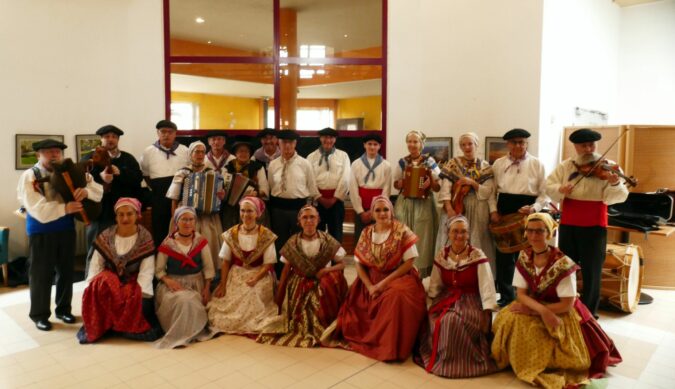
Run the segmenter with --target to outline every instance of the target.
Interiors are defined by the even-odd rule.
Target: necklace
[[[454,248],[451,246],[450,245],[450,250],[454,256],[455,261],[457,261],[460,255],[467,249],[468,245],[465,245],[459,252],[455,252]]]
[[[533,250],[536,255],[538,255],[543,254],[549,251],[549,247],[547,245],[546,247],[543,251],[539,252],[535,251],[533,247]]]
[[[178,231],[178,235],[185,238],[192,237],[193,235],[193,233],[185,235],[179,232]]]
[[[301,235],[301,238],[307,240],[313,240],[318,236],[318,232],[316,232],[313,234],[308,236],[304,234],[304,231]]]
[[[258,227],[255,223],[253,227],[249,229],[243,224],[241,226],[243,231],[246,233],[249,233],[253,231]]]

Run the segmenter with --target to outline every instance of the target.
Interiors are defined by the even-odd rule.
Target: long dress
[[[414,361],[429,372],[443,377],[456,378],[474,377],[493,373],[499,370],[491,356],[491,333],[492,311],[497,309],[495,287],[488,260],[480,249],[468,246],[468,258],[456,262],[449,257],[450,245],[437,254],[432,272],[429,289],[429,295],[432,299],[432,304],[429,309],[428,320],[422,327],[418,340],[418,346],[415,351]]]
[[[395,211],[396,218],[409,227],[418,238],[417,247],[419,251],[419,255],[415,260],[415,264],[422,278],[428,277],[431,272],[435,251],[434,250],[439,221],[439,217],[433,192],[429,189],[429,195],[425,198],[414,198],[406,197],[401,193],[396,200]],[[430,171],[434,179],[438,179],[440,171],[434,159],[425,154],[414,160],[409,156],[400,159],[395,169],[393,179],[394,181],[403,178],[405,168],[409,165],[425,165]]]
[[[273,272],[269,272],[252,287],[247,285],[246,281],[257,274],[262,266],[276,263],[276,251],[274,245],[277,236],[264,226],[258,226],[258,233],[254,235],[239,234],[240,224],[231,228],[223,234],[223,246],[220,254],[222,259],[230,263],[225,296],[218,298],[214,297],[207,306],[209,322],[212,331],[234,334],[257,334],[270,325],[273,329],[276,321],[282,321],[283,317],[278,314],[278,307],[274,300],[274,289],[275,277]]]
[[[127,237],[117,236],[117,225],[113,225],[99,234],[93,244],[95,249],[89,271],[89,284],[84,292],[82,306],[83,329],[78,334],[81,342],[94,342],[110,331],[118,332],[127,337],[147,341],[154,340],[161,336],[161,329],[152,327],[143,312],[143,303],[144,295],[149,298],[153,296],[152,283],[154,264],[154,246],[151,234],[143,226],[137,226],[137,234]]]
[[[202,294],[206,279],[214,279],[214,269],[207,240],[196,232],[192,245],[188,246],[182,244],[171,236],[167,237],[158,248],[155,273],[158,280],[166,275],[181,285],[183,289],[175,292],[170,290],[161,280],[156,288],[156,312],[161,325],[165,333],[164,337],[155,343],[156,348],[173,348],[186,345],[194,341],[201,341],[211,339],[211,334],[207,327],[208,323],[206,309],[202,301]]]
[[[494,275],[495,269],[495,247],[492,236],[488,228],[490,221],[490,201],[496,210],[496,205],[493,194],[494,190],[494,182],[489,162],[477,158],[472,161],[467,160],[462,157],[455,157],[445,164],[443,170],[451,172],[456,179],[463,177],[471,178],[479,183],[478,192],[471,188],[463,198],[463,215],[468,219],[470,228],[470,242],[475,246],[480,248],[490,260],[490,264]],[[448,243],[448,218],[446,213],[442,212],[436,240],[436,252],[440,251]],[[462,190],[446,177],[441,180],[441,188],[439,194],[439,201],[449,201],[457,191]]]
[[[218,256],[222,241],[221,236],[223,229],[219,213],[217,211],[213,213],[203,213],[198,211],[196,223],[196,231],[200,233],[208,242],[208,244],[214,264],[215,269],[220,269],[221,262]],[[185,198],[187,195],[184,190],[184,182],[186,177],[193,173],[198,172],[207,172],[213,170],[209,167],[206,167],[196,172],[192,165],[188,165],[175,173],[173,180],[166,194],[166,197],[185,204]]]
[[[348,348],[374,359],[382,361],[402,361],[410,355],[420,327],[426,313],[425,292],[416,270],[412,268],[408,273],[391,281],[383,292],[375,298],[371,297],[365,284],[358,277],[351,286],[345,302],[339,312],[337,321],[333,324],[335,332],[332,336],[345,342]],[[365,228],[355,249],[355,259],[367,270],[370,281],[374,284],[384,279],[407,260],[413,258],[418,254],[415,245],[417,237],[406,225],[395,220],[390,231],[383,233],[375,233],[373,224]],[[329,327],[328,333],[334,329]]]
[[[301,239],[301,233],[292,236],[281,250],[281,261],[290,264],[290,271],[286,285],[280,285],[279,288],[285,288],[285,296],[282,307],[284,322],[279,334],[275,335],[259,335],[257,342],[284,346],[299,347],[312,347],[319,346],[322,333],[336,318],[339,310],[346,296],[348,288],[347,282],[341,270],[328,272],[319,279],[315,276],[320,269],[330,266],[334,258],[340,262],[346,253],[337,240],[327,233],[322,231],[317,231],[318,239],[308,241]],[[277,332],[267,330],[263,332]]]
[[[514,287],[528,289],[529,296],[544,304],[559,302],[561,297],[575,297],[573,309],[558,315],[563,323],[554,330],[545,325],[541,317],[514,313],[508,307],[500,311],[493,324],[494,334],[492,353],[499,367],[503,368],[510,364],[518,378],[531,384],[536,384],[546,388],[560,388],[564,386],[584,383],[588,379],[602,376],[608,366],[621,362],[621,356],[612,341],[595,320],[590,312],[576,296],[576,280],[575,273],[579,268],[573,261],[556,248],[550,247],[549,261],[544,268],[535,268],[533,259],[534,254],[531,248],[520,252],[514,277]]]

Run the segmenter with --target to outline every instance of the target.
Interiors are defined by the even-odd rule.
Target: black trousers
[[[363,229],[369,225],[374,224],[374,221],[371,221],[371,222],[367,224],[363,224],[359,215],[355,215],[354,228],[354,245],[358,244],[358,242],[362,233]]]
[[[606,228],[601,226],[585,227],[561,225],[560,229],[559,244],[561,251],[577,263],[581,268],[583,280],[583,287],[581,300],[594,315],[596,315],[600,297],[600,293],[602,269],[605,260],[607,239],[607,232]]]
[[[49,319],[51,312],[50,306],[51,300],[51,288],[56,274],[56,315],[71,314],[71,303],[73,291],[73,280],[75,245],[75,230],[67,230],[58,232],[35,234],[29,236],[29,262],[30,266],[29,273],[29,284],[31,305],[29,316],[35,322]]]
[[[291,209],[279,207],[271,207],[270,211],[272,230],[277,236],[275,243],[275,248],[277,252],[277,257],[280,257],[280,250],[292,235],[301,231],[297,221],[297,215],[301,207],[295,209]],[[279,261],[275,264],[275,271],[278,277],[280,276],[283,269],[284,264]]]
[[[166,194],[174,177],[163,177],[161,178],[152,179],[150,183],[152,190],[151,206],[152,208],[152,234],[155,246],[157,248],[168,234],[172,216],[171,209],[172,199],[166,198]]]
[[[327,229],[329,234],[335,238],[338,242],[342,243],[344,216],[345,210],[343,201],[337,200],[335,204],[330,208],[325,208],[319,204],[317,207],[321,221],[318,225],[318,229],[324,231]]]

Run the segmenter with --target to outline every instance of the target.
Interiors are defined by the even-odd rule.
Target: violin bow
[[[622,132],[613,142],[606,150],[595,162],[591,169],[574,183],[571,189],[572,191],[576,187],[578,183],[582,181],[585,178],[590,176],[594,169],[598,167],[604,158],[608,153],[617,143],[629,130],[629,128],[625,128]]]

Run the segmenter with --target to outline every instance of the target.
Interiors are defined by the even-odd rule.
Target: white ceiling
[[[254,98],[267,97],[273,98],[274,91],[272,84],[250,82],[177,74],[171,74],[171,91],[181,92],[200,93]],[[381,95],[381,79],[358,81],[300,87],[298,98],[339,99],[368,96]]]
[[[262,51],[271,51],[273,43],[273,13],[272,0],[170,0],[171,37],[205,43],[210,40],[214,45],[245,50]],[[323,45],[333,48],[335,52],[381,46],[381,0],[281,0],[281,8],[293,8],[297,10],[298,43]],[[201,24],[194,22],[197,17],[205,18],[205,22]]]

